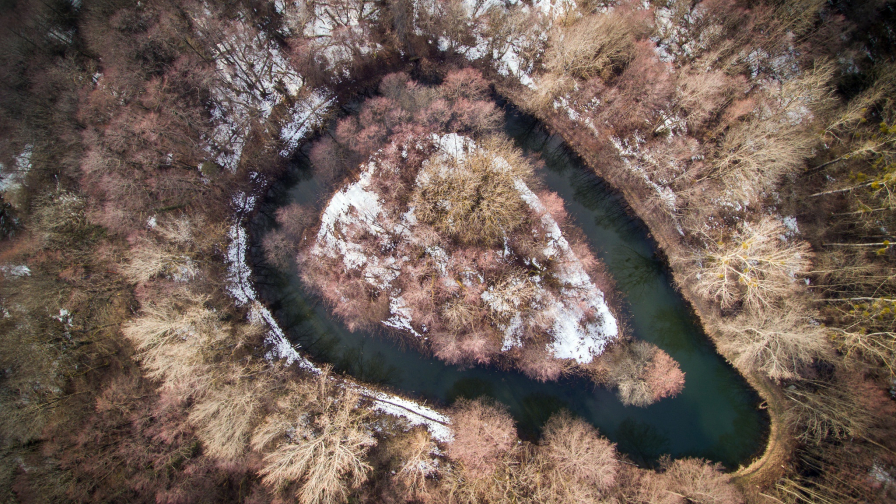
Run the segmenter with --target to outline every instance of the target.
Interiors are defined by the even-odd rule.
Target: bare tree
[[[281,402],[279,410],[267,418],[255,431],[252,438],[252,446],[258,450],[267,450],[260,473],[265,484],[278,488],[295,485],[295,496],[304,504],[326,504],[344,501],[352,490],[364,482],[371,467],[365,460],[366,452],[377,443],[365,425],[367,410],[358,408],[360,396],[356,390],[335,385],[328,373],[324,372],[315,378],[295,386]]]
[[[732,361],[739,369],[747,369],[761,372],[776,380],[792,379],[801,377],[806,369],[817,358],[830,354],[831,348],[826,336],[827,331],[818,320],[818,314],[798,301],[794,300],[786,302],[779,306],[745,312],[736,317],[722,320],[724,338],[719,346],[726,354],[734,356]]]
[[[224,235],[222,225],[207,223],[203,217],[188,218],[184,216],[171,219],[153,219],[153,226],[148,236],[138,238],[129,255],[129,261],[121,266],[122,272],[132,283],[142,283],[156,277],[162,276],[181,281],[194,278],[199,273],[202,254],[221,241]]]
[[[122,266],[122,272],[132,283],[142,283],[159,276],[174,276],[185,279],[194,277],[198,272],[198,264],[187,254],[173,247],[152,239],[141,239],[135,246],[129,255],[129,261]]]
[[[270,393],[272,383],[262,366],[245,368],[236,366],[228,372],[222,373],[221,381],[227,380],[201,397],[192,407],[189,416],[189,421],[198,427],[197,434],[203,442],[206,450],[213,456],[231,460],[243,454],[248,444],[249,436],[256,421],[265,396]]]
[[[701,459],[686,458],[676,460],[670,463],[666,462],[665,480],[669,483],[668,491],[682,498],[684,502],[703,504],[742,504],[745,500],[735,485],[731,483],[731,479],[723,470],[720,463],[713,464]]]
[[[140,315],[124,325],[121,331],[136,345],[139,357],[149,377],[163,380],[166,386],[186,395],[201,395],[210,385],[212,369],[205,357],[214,352],[219,343],[230,335],[230,326],[221,320],[221,314],[203,305],[209,298],[182,293],[160,303],[144,303]]]
[[[610,72],[623,68],[634,55],[634,43],[640,32],[637,16],[629,10],[618,8],[605,13],[589,15],[578,20],[569,26],[559,26],[551,36],[548,48],[545,55],[545,67],[552,73],[587,79],[595,76],[608,77]]]
[[[413,198],[418,218],[453,236],[466,243],[486,241],[490,242],[518,227],[528,210],[515,185],[515,180],[526,180],[533,168],[507,141],[489,140],[481,147],[460,157],[440,153],[424,166],[418,176]]]
[[[504,408],[495,403],[480,398],[475,400],[461,399],[455,405],[451,416],[455,427],[455,437],[448,448],[448,456],[461,462],[471,476],[476,475],[481,477],[491,473],[495,469],[498,459],[513,446],[516,440],[516,430],[512,419]]]
[[[615,445],[600,436],[595,428],[580,418],[573,417],[570,413],[563,411],[552,416],[544,427],[541,450],[550,461],[558,477],[570,478],[574,485],[588,485],[600,490],[607,490],[615,484],[619,463],[616,458]]]
[[[676,89],[677,106],[685,113],[689,130],[696,131],[708,119],[721,108],[734,92],[738,81],[728,76],[723,72],[710,69],[701,69],[688,66],[679,70]]]
[[[707,237],[705,249],[685,258],[677,257],[674,262],[688,262],[688,281],[693,283],[696,290],[705,297],[718,300],[726,309],[741,301],[754,308],[766,307],[799,289],[801,285],[799,277],[808,273],[811,263],[812,254],[808,243],[792,239],[782,239],[787,233],[781,222],[771,217],[764,217],[757,222],[740,222],[734,234],[726,239],[714,239]]]
[[[616,387],[617,395],[623,404],[643,407],[651,404],[663,398],[676,395],[684,387],[684,374],[677,363],[666,353],[653,344],[643,341],[631,341],[616,345],[610,352],[606,353],[600,365],[606,369],[608,382]]]
[[[752,114],[747,120],[737,123],[728,130],[710,158],[713,176],[719,177],[723,181],[726,190],[748,204],[755,201],[763,191],[775,186],[785,174],[793,172],[811,155],[811,150],[818,142],[810,127],[818,114],[826,112],[832,103],[830,84],[834,67],[828,62],[819,62],[815,67],[807,71],[801,76],[772,86],[765,90]]]
[[[437,463],[432,455],[437,452],[437,448],[430,435],[426,429],[418,427],[405,434],[401,434],[394,444],[401,462],[400,468],[395,472],[393,479],[402,487],[409,498],[425,501],[429,493],[426,487],[426,480],[437,473]]]
[[[874,422],[872,414],[857,392],[863,383],[855,377],[839,375],[837,380],[831,382],[816,380],[803,382],[799,385],[785,389],[785,393],[790,401],[790,420],[798,429],[798,438],[806,442],[819,443],[826,439],[844,439],[852,437],[862,437],[866,435]]]

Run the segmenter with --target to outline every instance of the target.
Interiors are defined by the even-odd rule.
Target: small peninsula
[[[341,120],[334,136],[318,143],[312,154],[319,168],[350,173],[326,204],[317,225],[305,229],[294,222],[305,210],[287,207],[278,214],[283,231],[267,241],[271,257],[297,247],[296,264],[306,281],[351,328],[381,326],[403,341],[451,364],[511,366],[540,381],[555,380],[567,373],[585,374],[602,383],[617,387],[624,403],[644,405],[679,392],[685,376],[669,355],[653,345],[628,339],[611,303],[613,282],[568,219],[560,196],[537,188],[533,163],[497,131],[497,109],[488,98],[486,81],[475,71],[466,68],[449,74],[440,87],[425,87],[399,73],[385,77],[380,96],[363,103],[358,114]],[[333,166],[333,159],[344,160],[345,166]]]

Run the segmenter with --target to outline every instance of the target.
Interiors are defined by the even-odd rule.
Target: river
[[[687,378],[682,394],[644,408],[623,406],[613,393],[585,379],[568,379],[542,384],[516,372],[484,367],[455,367],[401,346],[394,338],[362,331],[351,332],[304,290],[296,271],[280,271],[265,263],[258,245],[250,250],[259,293],[289,337],[315,361],[331,363],[335,369],[364,381],[382,384],[402,394],[438,405],[449,405],[459,397],[489,396],[506,405],[515,419],[522,438],[536,439],[540,428],[549,416],[563,407],[588,420],[637,464],[651,467],[661,455],[703,457],[734,469],[763,450],[769,422],[766,413],[758,409],[759,398],[744,379],[717,354],[682,297],[672,288],[670,275],[660,259],[643,223],[626,212],[622,198],[582,164],[556,137],[549,136],[535,120],[507,107],[505,131],[528,154],[539,156],[545,166],[537,172],[546,187],[564,198],[571,221],[584,232],[597,256],[606,264],[626,302],[623,309],[633,336],[655,343],[679,362]],[[272,188],[250,229],[256,246],[273,224],[273,209],[294,202],[324,206],[328,191],[300,155],[291,174]]]

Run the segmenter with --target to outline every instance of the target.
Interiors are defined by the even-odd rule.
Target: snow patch
[[[796,218],[795,216],[786,216],[782,218],[782,222],[787,231],[786,232],[787,239],[793,237],[799,234],[799,230]]]
[[[610,138],[611,142],[619,153],[622,160],[626,167],[634,174],[643,180],[646,184],[652,188],[667,209],[669,214],[674,216],[677,210],[677,198],[673,190],[666,186],[660,184],[650,178],[642,163],[655,163],[649,152],[641,151],[641,145],[645,141],[641,138],[636,136],[632,142],[615,137]]]
[[[31,159],[33,152],[33,144],[27,144],[22,151],[15,159],[15,169],[6,175],[4,172],[4,165],[0,163],[0,191],[16,190],[22,187],[25,177],[32,167]]]
[[[450,426],[451,422],[449,417],[419,403],[390,394],[373,390],[354,383],[346,385],[374,401],[373,409],[393,416],[404,418],[412,425],[424,425],[432,437],[438,441],[448,443],[455,439]]]
[[[381,322],[385,326],[390,327],[395,329],[407,331],[417,337],[422,339],[423,335],[416,331],[411,324],[411,311],[403,297],[399,295],[390,299],[390,309],[391,317]]]
[[[280,137],[284,145],[279,154],[283,157],[287,157],[292,154],[300,142],[310,131],[323,123],[327,113],[332,107],[335,100],[322,93],[313,92],[307,99],[296,101],[289,110],[287,114],[288,119],[281,128]]]
[[[8,278],[19,278],[25,276],[31,276],[31,272],[30,268],[26,265],[0,265],[0,274]]]

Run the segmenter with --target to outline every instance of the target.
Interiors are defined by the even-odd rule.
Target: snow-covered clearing
[[[570,248],[568,242],[563,236],[559,226],[534,193],[522,181],[516,180],[516,187],[523,199],[532,210],[541,217],[548,241],[545,252],[546,257],[556,260],[558,270],[556,274],[562,285],[560,299],[552,299],[545,309],[552,317],[554,321],[551,333],[555,339],[549,347],[555,357],[563,359],[573,359],[580,363],[590,362],[594,356],[601,354],[608,342],[618,336],[618,324],[605,301],[603,293],[594,285],[577,256]],[[590,308],[594,313],[594,321],[589,321],[585,316],[585,311]]]
[[[284,36],[302,36],[308,45],[307,52],[337,77],[343,79],[350,79],[351,65],[360,57],[376,53],[384,49],[375,41],[376,37],[371,31],[371,25],[379,19],[381,4],[367,0],[361,0],[353,2],[276,2],[275,7],[282,17]]]
[[[660,184],[652,180],[643,166],[644,163],[655,163],[649,150],[641,148],[645,141],[636,135],[632,141],[625,140],[614,137],[610,139],[629,171],[636,175],[655,191],[660,201],[664,203],[670,215],[675,215],[677,199],[675,194],[671,188]]]

